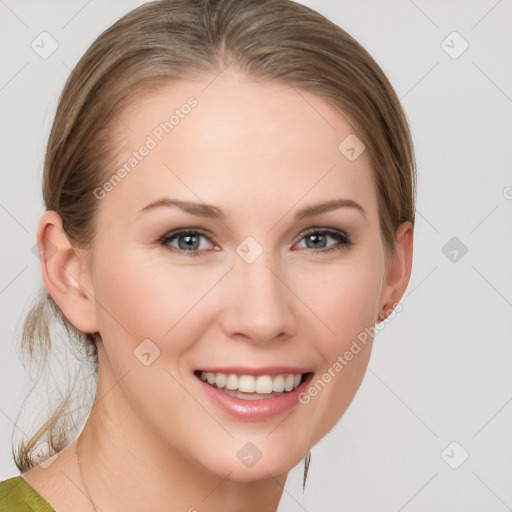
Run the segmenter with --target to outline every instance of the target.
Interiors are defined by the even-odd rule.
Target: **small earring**
[[[381,322],[385,320],[387,317],[388,316],[387,311],[387,304],[385,304],[382,309],[383,309],[384,312],[379,312],[377,322]]]
[[[306,481],[308,473],[311,457],[311,453],[309,450],[305,457],[304,462],[304,470],[303,487],[303,491],[304,493]]]

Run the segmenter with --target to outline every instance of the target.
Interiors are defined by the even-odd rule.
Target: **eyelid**
[[[298,240],[299,241],[305,236],[311,233],[318,233],[318,232],[337,236],[341,235],[347,239],[347,243],[352,243],[351,237],[345,230],[337,228],[333,228],[316,226],[307,229],[300,234]]]
[[[202,228],[190,227],[184,228],[179,228],[166,232],[161,236],[157,240],[158,243],[162,243],[167,240],[174,238],[179,235],[187,234],[191,233],[194,234],[198,234],[203,236],[209,239],[214,243],[218,243],[215,236],[210,232]]]

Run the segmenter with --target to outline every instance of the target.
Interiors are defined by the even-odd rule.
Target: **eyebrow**
[[[174,199],[168,198],[160,198],[147,205],[137,213],[139,215],[155,208],[163,206],[173,208],[178,208],[193,215],[211,218],[218,217],[216,218],[225,219],[225,215],[220,208],[204,203],[199,203]],[[315,205],[308,206],[296,212],[295,219],[297,220],[327,212],[344,207],[353,208],[360,211],[366,217],[366,212],[362,206],[354,200],[342,198],[323,202]]]

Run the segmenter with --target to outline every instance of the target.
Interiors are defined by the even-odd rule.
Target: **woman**
[[[312,10],[286,0],[165,0],[142,5],[119,20],[95,41],[70,75],[59,103],[46,154],[43,189],[46,211],[40,219],[38,234],[44,295],[26,319],[24,338],[33,344],[48,341],[52,314],[88,349],[97,369],[97,392],[88,420],[76,440],[68,430],[58,434],[66,413],[66,403],[15,456],[21,475],[0,483],[0,508],[68,511],[195,510],[277,511],[288,472],[304,458],[306,477],[311,448],[336,425],[357,392],[368,363],[374,326],[392,314],[407,287],[411,270],[414,215],[415,166],[411,139],[405,116],[391,85],[369,54],[347,33]],[[35,449],[44,440],[48,446],[47,460],[36,460]]]

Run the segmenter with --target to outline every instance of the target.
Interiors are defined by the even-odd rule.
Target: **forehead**
[[[350,161],[340,149],[340,143],[355,136],[355,131],[346,118],[320,97],[309,92],[273,82],[257,81],[241,73],[224,71],[221,75],[205,77],[204,81],[185,81],[175,82],[136,99],[121,115],[122,121],[117,126],[117,139],[123,150],[110,174],[124,167],[123,178],[109,194],[109,205],[127,213],[140,208],[158,196],[167,195],[195,201],[199,198],[210,204],[218,204],[226,210],[240,208],[265,204],[267,211],[277,204],[285,209],[300,201],[303,207],[310,200],[349,197],[366,203],[366,209],[375,210],[375,194],[369,157],[365,151],[356,160]]]

